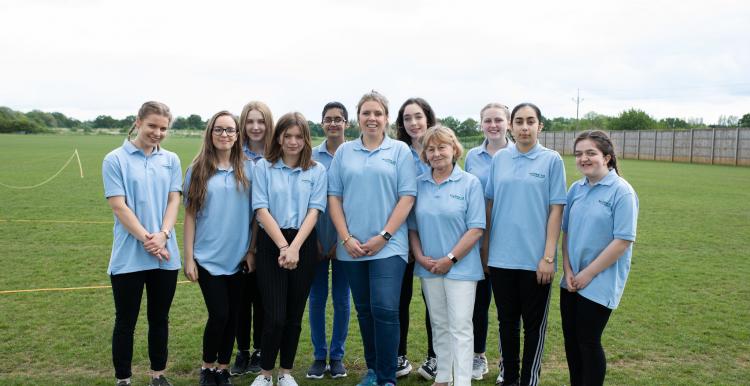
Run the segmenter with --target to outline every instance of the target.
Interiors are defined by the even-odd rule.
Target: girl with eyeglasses
[[[507,134],[510,117],[510,112],[507,106],[499,103],[489,103],[480,110],[480,125],[485,139],[480,145],[469,150],[465,159],[465,170],[479,178],[483,189],[486,187],[492,158],[497,152],[509,145]],[[473,315],[474,347],[474,355],[472,367],[472,379],[481,380],[489,371],[488,361],[485,355],[489,321],[488,313],[491,301],[492,288],[487,265],[487,248],[485,244],[480,250],[484,272],[483,277],[477,284]],[[502,359],[499,363],[500,371],[495,383],[499,384],[503,382]],[[484,236],[483,240],[488,240],[488,236]],[[480,240],[480,245],[484,244]]]
[[[106,155],[103,161],[102,172],[105,196],[114,214],[113,241],[108,271],[111,280],[115,311],[115,320],[112,338],[112,357],[118,386],[130,385],[132,373],[133,337],[145,285],[147,295],[147,309],[149,325],[148,340],[151,375],[151,386],[171,385],[164,375],[168,356],[168,316],[176,287],[177,273],[181,266],[179,253],[173,230],[177,217],[182,187],[182,175],[180,161],[177,155],[162,148],[161,143],[166,137],[172,118],[169,108],[162,103],[151,101],[143,104],[124,144]],[[136,136],[132,141],[129,136],[137,130]]]
[[[573,183],[568,191],[562,226],[563,235],[562,246],[564,276],[560,283],[560,312],[571,385],[603,385],[606,373],[606,358],[601,342],[601,337],[612,311],[619,305],[630,269],[632,253],[632,245],[635,240],[639,205],[637,196],[631,185],[619,175],[615,149],[609,137],[602,131],[588,131],[580,134],[573,143],[577,169],[583,174],[583,178]]]
[[[240,302],[236,332],[237,352],[234,363],[230,369],[231,375],[240,375],[259,372],[261,355],[260,346],[263,328],[263,307],[257,284],[257,274],[245,265],[242,270],[242,280]],[[252,101],[243,106],[240,116],[238,128],[243,132],[241,139],[242,148],[246,158],[256,163],[265,156],[267,144],[274,131],[274,123],[271,111],[265,103],[258,101]],[[251,240],[250,254],[254,254],[256,247],[257,224],[253,221]],[[251,345],[251,332],[252,334],[252,352],[250,351]]]
[[[301,331],[301,322],[315,271],[317,260],[317,237],[314,228],[319,214],[325,210],[327,181],[325,167],[313,160],[310,131],[306,118],[300,113],[294,112],[283,115],[278,121],[265,158],[256,163],[253,176],[252,206],[259,224],[257,256],[250,255],[249,267],[257,269],[259,289],[263,300],[265,316],[261,350],[261,374],[253,381],[252,386],[271,386],[276,357],[280,355],[280,368],[277,378],[278,386],[298,386],[291,374]]]
[[[242,150],[242,132],[238,131],[236,119],[227,110],[216,113],[208,122],[200,151],[186,172],[184,189],[186,193],[185,200],[184,246],[185,274],[190,281],[198,281],[208,312],[208,319],[204,329],[202,363],[199,385],[231,385],[228,367],[232,353],[241,285],[240,264],[245,259],[249,248],[250,232],[250,181],[252,174],[253,162],[245,159]]]
[[[565,172],[562,158],[558,153],[539,144],[537,138],[543,127],[541,110],[531,103],[521,103],[512,110],[510,127],[515,143],[498,152],[492,159],[485,191],[487,203],[489,243],[488,263],[499,323],[503,370],[503,385],[535,385],[539,383],[552,281],[556,268],[556,253],[565,198]],[[519,359],[521,319],[523,323],[524,338],[522,364]]]

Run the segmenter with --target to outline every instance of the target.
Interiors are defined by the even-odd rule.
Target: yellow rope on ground
[[[61,173],[70,163],[76,157],[78,164],[81,178],[84,178],[83,173],[81,161],[78,152],[76,148],[71,156],[58,172],[46,180],[38,184],[30,186],[18,186],[5,184],[0,181],[0,186],[2,186],[11,189],[31,189],[39,187],[51,181]]]
[[[46,288],[32,289],[10,290],[0,290],[0,295],[20,293],[48,292],[73,291],[77,290],[96,289],[111,288],[111,285],[103,285],[99,286],[89,286],[79,287],[57,288]],[[177,284],[191,283],[186,280],[184,281],[178,281]]]
[[[30,223],[60,223],[83,224],[112,224],[114,221],[100,221],[78,220],[55,220],[33,219],[0,219],[0,223],[5,222]],[[183,225],[183,222],[176,222],[175,225]]]

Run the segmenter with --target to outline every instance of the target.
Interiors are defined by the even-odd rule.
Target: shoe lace
[[[435,371],[437,366],[436,358],[431,357],[427,359],[426,364],[429,369],[433,371]]]
[[[479,356],[475,356],[473,359],[473,367],[477,368],[481,368],[484,364],[483,358]]]

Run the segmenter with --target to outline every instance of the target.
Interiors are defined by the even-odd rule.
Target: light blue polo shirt
[[[492,267],[536,271],[539,260],[543,258],[546,241],[546,232],[550,205],[566,203],[565,172],[561,156],[555,151],[548,149],[537,143],[529,152],[520,153],[514,143],[496,153],[492,160],[484,196],[494,202],[492,207],[488,266]]]
[[[418,230],[424,255],[436,259],[446,256],[469,229],[475,228],[486,229],[485,204],[481,184],[476,177],[462,170],[459,166],[455,165],[451,175],[438,186],[430,173],[421,175],[417,183],[417,199],[414,208],[410,214],[408,224],[409,230]],[[475,243],[467,255],[454,265],[446,275],[437,275],[427,271],[420,263],[415,265],[415,275],[426,278],[445,277],[449,279],[477,281],[484,278],[483,270],[479,253],[479,243]]]
[[[409,149],[415,162],[417,176],[427,173],[431,173],[431,166],[423,162],[420,157],[419,154],[413,147],[409,146]]]
[[[480,181],[484,190],[486,187],[490,167],[492,159],[492,155],[486,150],[487,140],[486,140],[480,145],[469,150],[465,158],[464,167],[466,172],[475,175]],[[506,142],[506,148],[510,143],[511,142]]]
[[[241,184],[239,190],[234,174],[234,168],[230,166],[229,170],[217,169],[214,175],[208,179],[206,195],[202,206],[195,219],[196,224],[193,248],[193,258],[212,275],[230,275],[236,273],[249,247],[251,232],[250,226],[251,220],[250,199],[251,189],[242,189]],[[244,172],[247,180],[251,182],[254,163],[247,159],[244,163]],[[183,191],[187,194],[191,182],[192,168],[187,169]]]
[[[323,248],[323,252],[326,253],[333,247],[337,240],[337,233],[329,215],[328,208],[326,208],[325,212],[321,213],[316,224],[316,230],[318,238]],[[313,148],[312,153],[312,158],[317,162],[323,165],[328,171],[334,156],[327,151],[327,140],[324,140],[320,145]]]
[[[280,229],[299,229],[307,214],[308,209],[318,209],[321,213],[325,211],[327,200],[326,189],[327,183],[326,170],[324,166],[318,163],[306,170],[300,167],[290,168],[280,159],[272,165],[265,159],[260,159],[255,166],[253,175],[252,204],[253,211],[262,208],[267,208],[277,223]]]
[[[263,158],[263,155],[254,152],[250,150],[246,143],[243,146],[243,152],[244,154],[248,159],[253,161],[253,163],[257,163],[257,161]]]
[[[385,136],[380,146],[371,151],[364,147],[361,138],[343,144],[336,152],[329,171],[328,195],[342,197],[344,212],[349,232],[363,244],[382,231],[401,196],[416,196],[416,169],[414,160],[408,146],[404,143]],[[374,256],[365,256],[354,259],[347,252],[345,248],[337,248],[337,259],[344,261],[362,261],[400,256],[406,262],[408,253],[408,234],[406,220],[393,235],[390,241]]]
[[[610,170],[609,174],[593,186],[589,185],[587,177],[573,183],[567,195],[567,203],[564,213],[562,228],[568,237],[568,254],[573,272],[578,273],[590,264],[615,239],[635,241],[639,204],[637,195],[629,183],[619,176],[614,170]],[[615,263],[594,277],[586,287],[578,292],[581,296],[613,310],[618,306],[630,271],[632,248],[632,243]],[[567,288],[563,277],[561,283],[561,288]]]
[[[150,233],[160,232],[170,192],[181,192],[182,178],[182,171],[179,158],[176,154],[159,147],[148,156],[140,149],[126,139],[122,145],[105,156],[102,166],[102,172],[105,197],[124,196],[126,204],[134,213],[143,227]],[[107,273],[113,275],[155,269],[176,270],[181,268],[180,256],[174,230],[170,230],[170,237],[166,246],[170,256],[170,260],[161,262],[143,248],[143,244],[126,229],[116,216],[114,218],[112,253]]]

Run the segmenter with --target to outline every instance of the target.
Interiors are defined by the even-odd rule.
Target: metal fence
[[[750,166],[750,128],[701,129],[666,131],[608,131],[617,151],[617,156],[622,159],[657,160],[661,161]],[[573,155],[573,143],[579,132],[568,131],[548,132],[542,131],[539,136],[540,143],[547,148],[553,149],[564,155]]]

